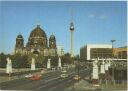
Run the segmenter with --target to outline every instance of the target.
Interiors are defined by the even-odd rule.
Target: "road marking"
[[[61,77],[56,77],[58,78],[49,79],[51,80],[46,80],[46,82],[48,82],[52,81],[56,79],[59,79]],[[40,89],[46,86],[48,84],[44,84],[44,85],[36,89]]]
[[[59,78],[61,77],[56,77],[58,78],[49,79],[51,80],[46,80],[46,82],[48,82]]]
[[[51,80],[46,80],[46,82],[49,82],[59,78],[61,77],[56,77],[58,78],[49,79]],[[43,88],[47,86],[47,84],[44,84],[44,85],[36,89],[40,89]],[[69,80],[66,82],[69,82],[73,79],[71,78],[66,80]],[[76,72],[73,72],[68,75],[71,75],[73,77],[72,75]],[[55,89],[57,87],[54,87],[50,89]],[[66,79],[61,79],[61,81],[65,80]]]
[[[48,91],[52,91],[58,87],[59,86],[58,85],[63,85],[65,84],[65,82],[61,84],[59,84],[56,86],[52,87],[53,88],[48,89]],[[71,77],[70,79],[66,79],[66,83],[68,83],[72,81]]]

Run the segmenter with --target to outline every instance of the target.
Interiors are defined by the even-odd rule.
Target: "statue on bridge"
[[[32,58],[31,66],[31,70],[35,70],[35,60],[36,59]]]
[[[92,79],[92,83],[96,85],[98,85],[99,81],[98,70],[98,59],[95,59],[93,62],[93,68]]]
[[[11,72],[12,74],[12,63],[10,58],[9,57],[5,60],[7,60],[6,69],[6,73],[10,74]]]

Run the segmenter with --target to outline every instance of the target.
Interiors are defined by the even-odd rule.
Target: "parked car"
[[[52,68],[53,71],[57,70],[55,69],[57,68]]]
[[[60,76],[61,78],[65,78],[69,76],[66,74],[61,74]]]
[[[75,80],[79,80],[80,78],[80,76],[78,75],[76,75],[72,78]]]
[[[24,76],[27,78],[29,78],[33,76],[32,74],[29,74]]]
[[[38,74],[34,75],[31,77],[30,76],[30,80],[40,80],[41,75],[36,75]]]

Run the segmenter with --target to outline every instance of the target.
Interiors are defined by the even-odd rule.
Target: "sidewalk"
[[[67,91],[127,91],[127,84],[117,84],[113,86],[112,84],[108,84],[108,85],[103,84],[98,87],[94,86],[86,80],[83,79],[78,82],[74,83],[74,85],[69,87],[66,89],[64,90]]]
[[[29,71],[31,69],[29,68],[23,68],[17,69],[13,68],[12,71],[14,73],[20,71],[18,70],[23,71]],[[0,73],[6,73],[6,68],[0,68]]]
[[[32,70],[30,69],[32,68],[18,68],[20,69],[16,68],[18,69],[14,68],[12,69],[12,73],[23,72]],[[0,68],[0,73],[6,73],[6,68]],[[36,68],[36,70],[41,70],[41,68]]]
[[[102,84],[100,87],[102,88],[102,91],[109,91],[113,90],[117,91],[118,90],[123,91],[127,91],[127,84],[116,84],[114,85],[110,84],[104,85],[106,84]]]
[[[92,87],[92,83],[91,85],[88,81],[82,79],[81,81],[80,79],[80,81],[76,83],[72,86],[64,90],[67,91],[93,91],[95,90],[100,91],[97,89],[100,89],[93,86]]]

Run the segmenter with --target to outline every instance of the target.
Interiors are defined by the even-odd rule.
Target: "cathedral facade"
[[[32,31],[30,34],[30,37],[29,35],[28,41],[26,45],[24,43],[24,39],[22,35],[20,34],[17,36],[16,41],[15,50],[15,54],[19,53],[21,54],[25,54],[30,55],[28,54],[32,55],[30,54],[45,56],[55,56],[57,55],[56,40],[55,36],[52,34],[49,39],[48,39],[46,34],[44,30],[42,29],[41,29],[40,25],[36,25],[38,26],[34,29]]]

